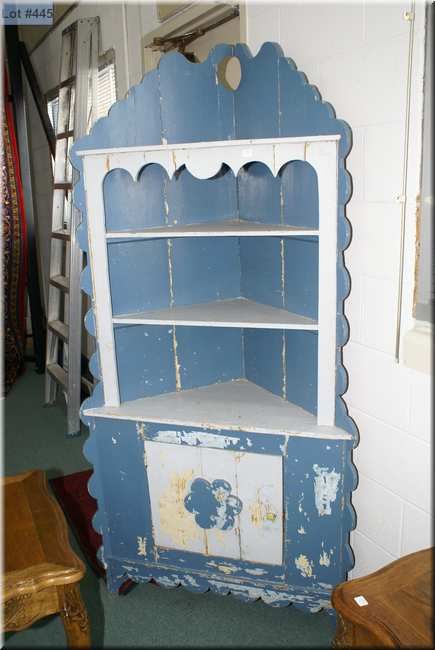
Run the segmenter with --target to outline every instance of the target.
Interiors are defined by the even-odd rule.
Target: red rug
[[[7,393],[24,367],[25,332],[25,300],[27,257],[26,229],[19,159],[15,130],[13,108],[7,81],[7,71],[5,67],[4,72],[3,133],[3,150],[1,158],[1,193],[3,248],[2,253],[3,295],[4,379],[3,391]]]
[[[92,519],[97,509],[97,502],[88,492],[87,484],[94,470],[90,469],[72,474],[51,479],[49,483],[63,511],[73,533],[89,564],[97,576],[105,577],[105,570],[97,557],[97,552],[102,542],[102,536],[95,531],[92,525]],[[128,579],[119,589],[119,594],[126,593],[134,583]]]

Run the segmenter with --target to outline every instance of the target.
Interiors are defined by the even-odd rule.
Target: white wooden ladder
[[[45,404],[55,403],[59,386],[64,391],[67,410],[67,435],[76,435],[80,433],[80,406],[81,386],[84,382],[89,390],[91,384],[81,376],[82,298],[80,287],[80,276],[83,266],[83,255],[76,238],[76,231],[81,215],[72,202],[72,189],[77,177],[69,160],[69,151],[74,141],[87,133],[97,114],[97,87],[99,44],[99,17],[78,20],[62,32],[60,75],[56,132],[56,147],[54,163],[54,175],[47,326],[46,368],[45,375]]]

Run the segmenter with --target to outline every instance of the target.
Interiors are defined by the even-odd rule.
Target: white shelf
[[[319,236],[319,230],[280,224],[268,224],[244,220],[225,220],[221,221],[184,225],[179,225],[149,228],[141,230],[121,231],[109,231],[105,234],[108,240],[117,239],[146,239],[192,237],[217,237],[240,236],[246,237],[251,236],[278,236],[282,237],[297,236]]]
[[[128,325],[143,324],[189,326],[232,327],[239,327],[267,329],[277,329],[318,330],[318,325],[313,319],[278,308],[259,303],[243,298],[224,300],[201,304],[178,306],[156,310],[145,311],[140,313],[114,316],[112,320],[116,324]]]
[[[125,402],[118,407],[107,406],[83,410],[86,416],[161,423],[179,426],[194,426],[211,429],[241,430],[250,432],[330,439],[351,439],[351,435],[336,426],[318,426],[314,415],[295,405],[246,380],[241,379],[173,393],[169,393]]]

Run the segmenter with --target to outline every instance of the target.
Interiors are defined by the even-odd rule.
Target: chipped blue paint
[[[265,43],[254,58],[245,45],[217,45],[202,64],[190,64],[179,52],[163,56],[158,69],[152,72],[92,128],[91,134],[75,143],[70,157],[80,174],[83,164],[74,152],[83,149],[209,140],[339,134],[338,192],[336,424],[352,435],[353,441],[329,441],[236,431],[82,417],[91,430],[84,452],[95,468],[88,488],[99,504],[92,524],[104,537],[98,556],[107,567],[107,586],[113,591],[128,577],[138,581],[154,580],[167,587],[181,586],[199,592],[209,589],[250,601],[260,598],[274,606],[293,605],[313,612],[329,605],[332,586],[345,578],[354,561],[347,537],[356,524],[350,497],[358,479],[350,457],[359,435],[342,398],[348,384],[340,352],[349,334],[342,306],[350,287],[343,254],[352,234],[344,209],[353,188],[344,163],[351,146],[351,132],[305,77],[274,43]],[[222,570],[228,559],[155,547],[143,440],[150,440],[281,456],[283,460],[285,522],[283,563],[276,566],[233,559],[230,576]],[[108,244],[113,309],[119,313],[242,295],[316,318],[316,238],[255,240],[230,238],[220,241],[172,241],[173,280],[171,289],[166,241],[114,241]],[[275,179],[263,165],[254,162],[241,169],[237,178],[224,166],[214,178],[200,182],[186,170],[179,170],[171,180],[158,165],[146,166],[135,183],[125,172],[116,169],[106,177],[104,187],[107,227],[122,230],[165,224],[197,223],[232,218],[314,227],[318,226],[317,177],[307,163],[295,162],[285,165]],[[175,328],[181,389],[243,376],[316,413],[316,333],[204,328],[199,334],[188,327]],[[175,390],[177,372],[172,327],[132,326],[115,328],[115,343],[122,401]],[[217,83],[217,67],[222,57],[237,54],[242,68],[242,82],[234,94]],[[314,467],[339,475],[334,499],[321,500],[321,513],[316,506],[315,484],[319,476]],[[81,175],[74,189],[74,201],[84,216],[76,234],[83,250],[88,250],[85,198]],[[92,395],[81,409],[104,404],[98,348],[90,360],[90,369],[97,382]],[[87,267],[80,278],[83,290],[92,297],[92,279]],[[85,318],[87,330],[95,337],[95,319],[91,308]],[[277,261],[284,254],[284,283]]]
[[[242,511],[243,505],[241,500],[235,495],[231,493],[232,487],[229,482],[221,479],[216,479],[211,484],[208,480],[201,478],[197,478],[191,483],[189,491],[184,500],[185,509],[194,514],[195,522],[202,528],[206,529],[217,528],[220,530],[227,530],[234,527],[235,517]]]

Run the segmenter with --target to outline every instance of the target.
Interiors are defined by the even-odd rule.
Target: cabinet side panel
[[[343,441],[302,438],[291,438],[288,445],[285,466],[285,507],[287,524],[286,533],[286,553],[287,579],[290,583],[310,586],[315,584],[334,585],[345,579],[346,564],[343,560],[343,531],[346,524],[344,513],[346,507],[345,498],[345,450],[347,442]]]
[[[135,428],[128,422],[105,419],[95,419],[91,426],[97,453],[92,457],[95,467],[95,473],[91,480],[97,479],[98,491],[94,496],[98,499],[98,516],[102,525],[104,552],[106,557],[111,556],[141,560],[153,558],[153,545],[149,495],[143,456],[143,443]]]

